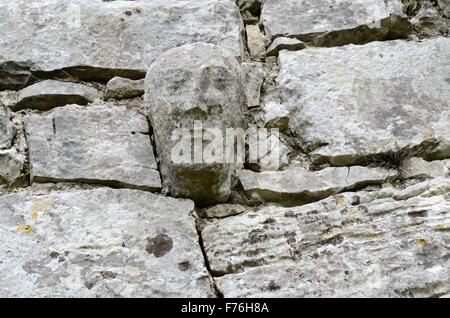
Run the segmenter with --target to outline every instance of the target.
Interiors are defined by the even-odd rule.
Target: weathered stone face
[[[450,262],[448,258],[448,222],[450,179],[436,179],[402,189],[388,188],[377,191],[362,191],[355,193],[345,193],[311,204],[290,208],[270,206],[207,223],[201,232],[209,263],[219,289],[225,297],[431,297],[448,294],[450,282]]]
[[[11,114],[8,108],[0,104],[0,149],[8,148],[11,146],[12,140],[14,136],[14,129],[10,120]]]
[[[67,72],[82,79],[107,80],[115,76],[119,76],[137,79],[143,77],[148,66],[161,54],[168,49],[188,43],[200,41],[209,42],[220,45],[228,49],[236,56],[241,56],[243,48],[241,33],[243,27],[238,7],[230,0],[196,0],[188,1],[166,0],[138,1],[113,1],[109,2],[85,0],[45,0],[38,3],[22,0],[17,1],[1,1],[0,6],[0,28],[2,32],[0,39],[0,60],[21,62],[28,61],[34,63],[32,68],[35,74],[50,72],[63,69]],[[23,85],[29,75],[25,74],[15,80],[10,80],[10,76],[0,76],[0,83],[10,86],[16,82]],[[17,72],[13,72],[11,77],[17,78]]]
[[[31,168],[31,182],[75,181],[149,190],[159,190],[161,186],[160,178],[150,139],[148,123],[145,117],[135,111],[109,104],[85,107],[72,105],[56,109],[49,113],[32,115],[25,118],[25,128],[29,147]]]
[[[301,40],[314,42],[316,46],[333,46],[351,43],[365,43],[376,40],[381,40],[391,37],[404,37],[409,33],[410,28],[402,9],[400,2],[396,0],[354,0],[350,1],[336,0],[266,0],[262,8],[261,19],[264,25],[266,33],[271,39],[281,36],[295,37]]]
[[[438,38],[419,43],[400,41],[377,42],[361,46],[349,46],[327,49],[308,49],[297,52],[281,51],[279,61],[281,68],[277,83],[284,105],[290,110],[291,116],[290,125],[297,130],[299,138],[312,149],[317,162],[328,162],[338,166],[360,162],[364,163],[367,156],[406,148],[415,149],[423,156],[435,159],[448,157],[450,153],[450,64],[450,40],[446,38]]]
[[[99,297],[208,297],[211,293],[202,254],[199,248],[194,218],[190,214],[194,208],[192,201],[169,198],[135,190],[116,190],[104,188],[100,189],[72,192],[54,192],[47,195],[15,194],[0,196],[1,225],[0,238],[3,242],[0,246],[1,264],[0,297]]]
[[[218,128],[225,134],[225,128],[238,128],[244,126],[243,113],[245,106],[245,97],[243,81],[243,73],[239,64],[235,58],[222,48],[207,43],[195,43],[170,50],[159,57],[150,67],[146,79],[146,86],[145,105],[151,120],[155,135],[157,151],[160,161],[160,167],[164,185],[168,187],[172,195],[179,197],[187,197],[202,205],[226,201],[230,192],[231,177],[235,170],[235,165],[221,162],[211,163],[195,163],[191,160],[187,163],[176,163],[172,155],[175,146],[181,142],[189,144],[195,139],[185,135],[180,142],[179,135],[173,135],[176,128],[187,128],[193,135],[194,121],[201,121],[204,128]]]

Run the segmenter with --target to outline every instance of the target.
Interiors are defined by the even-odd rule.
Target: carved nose
[[[208,108],[206,104],[200,103],[198,103],[194,105],[186,110],[185,113],[188,117],[188,118],[196,120],[204,120],[207,118],[208,114]]]

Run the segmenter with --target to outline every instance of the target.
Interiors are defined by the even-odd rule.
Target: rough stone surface
[[[262,63],[256,62],[248,62],[242,64],[242,68],[245,73],[245,92],[247,100],[247,107],[249,108],[256,107],[260,106],[261,89],[263,84],[264,78],[263,66]]]
[[[195,129],[194,121],[201,121],[204,128],[212,127],[220,129],[225,136],[225,128],[234,128],[243,127],[243,112],[245,108],[245,98],[243,86],[243,73],[241,67],[233,56],[218,46],[202,43],[197,43],[169,50],[155,61],[149,69],[146,79],[146,85],[145,104],[154,129],[157,152],[161,163],[160,167],[164,185],[168,187],[173,196],[190,198],[200,205],[226,202],[230,193],[231,178],[236,168],[234,164],[227,164],[222,161],[209,163],[199,160],[194,161],[189,150],[187,161],[182,163],[174,158],[180,145],[188,145],[190,151],[191,145],[198,142],[198,137]],[[176,127],[188,129],[179,134],[175,131]],[[202,153],[203,148],[197,149],[197,156]]]
[[[387,188],[371,192],[346,193],[328,198],[316,203],[290,208],[269,206],[235,216],[206,223],[201,233],[209,263],[219,289],[225,297],[437,297],[448,294],[450,290],[450,265],[448,255],[449,233],[450,179],[436,179],[410,186],[404,189]]]
[[[450,18],[450,1],[448,0],[438,0],[438,4],[443,13],[445,17]]]
[[[9,184],[18,179],[22,171],[25,160],[25,156],[19,153],[14,149],[9,149],[7,150],[0,150],[0,184],[4,183]]]
[[[208,276],[198,242],[194,219],[190,214],[194,207],[191,201],[168,198],[137,190],[98,189],[72,192],[55,192],[45,195],[15,194],[0,196],[0,208],[2,212],[0,238],[5,244],[0,245],[1,264],[0,297],[97,297],[206,297],[211,294],[209,287]]]
[[[2,60],[19,62],[32,61],[34,73],[39,75],[62,69],[67,73],[81,78],[107,81],[115,76],[137,79],[144,77],[147,67],[161,54],[168,49],[188,43],[203,41],[220,45],[229,50],[236,56],[241,56],[243,48],[241,36],[243,28],[238,7],[230,0],[203,0],[181,1],[174,0],[134,1],[115,1],[109,2],[85,0],[45,0],[35,3],[25,0],[3,1],[0,5],[0,28],[2,32],[0,38],[0,56]],[[6,71],[6,79],[1,80],[2,85],[13,86],[16,81],[20,87],[30,75],[13,72],[12,80]]]
[[[390,38],[403,37],[409,34],[410,28],[408,21],[402,11],[401,3],[396,0],[355,0],[351,1],[329,0],[266,0],[262,8],[261,19],[265,29],[266,35],[273,39],[282,36],[295,37],[303,41],[311,41],[318,46],[334,46],[352,43],[359,44]]]
[[[264,38],[264,36],[261,32],[258,25],[247,25],[246,27],[247,41],[247,46],[251,57],[255,60],[259,61],[264,60],[266,53]]]
[[[309,171],[301,169],[294,169],[275,172],[269,171],[258,173],[247,170],[242,170],[239,174],[239,178],[244,190],[248,196],[262,202],[276,202],[287,206],[320,200],[325,197],[334,195],[341,192],[353,190],[370,185],[381,184],[391,178],[395,177],[397,173],[394,171],[389,171],[383,168],[371,168],[356,166],[350,167],[332,167],[317,171]]]
[[[12,140],[14,136],[14,129],[11,120],[11,114],[8,108],[7,108],[1,104],[0,105],[0,149],[3,149],[8,148],[11,146]]]
[[[448,35],[450,28],[450,22],[448,18],[442,17],[438,9],[431,4],[431,2],[427,1],[422,6],[415,16],[411,19],[411,23],[421,36],[425,36]]]
[[[144,93],[144,79],[138,80],[132,80],[124,78],[119,77],[115,77],[109,81],[106,86],[105,99],[118,99],[116,100],[127,99],[142,96]]]
[[[27,87],[20,91],[18,96],[17,103],[11,108],[15,111],[27,108],[45,111],[60,106],[71,104],[85,105],[93,101],[98,97],[98,93],[96,89],[87,86],[74,83],[55,81],[57,80],[46,80]]]
[[[104,184],[108,185],[151,190],[157,190],[161,188],[160,178],[149,135],[149,128],[145,117],[132,110],[110,104],[85,107],[72,105],[56,109],[49,113],[32,115],[25,118],[25,128],[30,151],[31,177],[31,182],[73,181]]]
[[[443,35],[450,35],[450,22],[448,12],[445,11],[443,1],[421,0],[403,0],[405,10],[408,14],[410,18],[410,22],[416,34],[422,37],[429,37]],[[446,0],[448,4],[448,0]]]
[[[18,93],[19,92],[6,90],[7,91],[0,91],[0,105],[4,104],[3,105],[10,108],[14,106],[16,104],[18,95]]]
[[[376,42],[361,46],[350,45],[338,48],[324,49],[309,49],[296,52],[281,51],[279,60],[281,68],[277,83],[283,102],[291,114],[290,124],[298,133],[303,142],[312,149],[317,162],[329,162],[335,165],[345,165],[350,163],[365,162],[361,158],[374,154],[406,148],[424,148],[416,150],[423,155],[438,159],[450,157],[450,110],[449,106],[450,94],[450,38],[435,38],[420,43],[400,41]]]
[[[279,51],[284,50],[295,51],[304,49],[306,47],[304,42],[301,41],[294,38],[280,37],[275,39],[267,50],[267,55],[270,56],[277,56],[279,52]]]
[[[446,178],[450,178],[450,159],[433,161],[426,161],[421,158],[411,158],[406,160],[402,165],[401,170],[403,178],[418,178],[422,177],[429,178],[437,178],[441,177]]]
[[[417,297],[450,298],[450,0],[0,0],[0,241],[0,297]],[[34,314],[33,308],[25,308],[24,314]]]

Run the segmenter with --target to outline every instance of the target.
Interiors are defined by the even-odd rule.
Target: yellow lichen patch
[[[31,216],[32,220],[35,221],[38,219],[39,215],[39,213],[35,211],[32,211]]]
[[[415,222],[412,222],[405,225],[407,227],[418,227],[422,225],[423,225],[424,221],[419,221]]]
[[[418,239],[417,242],[420,248],[422,249],[428,245],[428,241],[424,239]]]
[[[349,211],[349,217],[353,220],[359,219],[360,217],[360,215],[356,209],[350,208]]]
[[[343,196],[339,196],[337,197],[338,203],[338,207],[341,208],[345,207],[347,199],[346,201],[346,198]]]
[[[29,225],[18,225],[17,228],[17,232],[21,233],[28,234],[32,233],[33,230],[31,226]]]
[[[142,10],[138,7],[133,7],[132,10],[133,13],[141,14],[142,12]]]
[[[365,240],[369,240],[373,241],[376,240],[380,240],[383,233],[381,232],[376,233],[372,232],[353,232],[354,231],[344,234],[348,237],[352,238],[356,238]]]
[[[381,239],[381,236],[379,234],[375,234],[368,237],[368,239],[372,241],[376,241]]]
[[[435,229],[437,231],[450,231],[450,227],[446,224],[440,224],[436,226]]]
[[[131,276],[139,276],[140,274],[140,269],[136,267],[128,266],[126,268],[126,273]]]

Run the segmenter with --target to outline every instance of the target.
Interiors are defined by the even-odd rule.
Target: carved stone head
[[[205,139],[205,129],[214,128],[218,133],[222,132],[225,141],[226,128],[244,128],[243,112],[245,105],[242,70],[237,60],[223,48],[211,44],[195,43],[169,50],[159,57],[150,67],[146,79],[146,88],[145,105],[153,127],[163,181],[173,196],[192,198],[198,204],[203,205],[227,201],[230,191],[231,179],[237,165],[219,160],[213,163],[199,160],[208,143]],[[184,162],[174,159],[174,149],[184,149]],[[192,149],[190,154],[185,153]],[[201,124],[201,129],[196,128]]]

